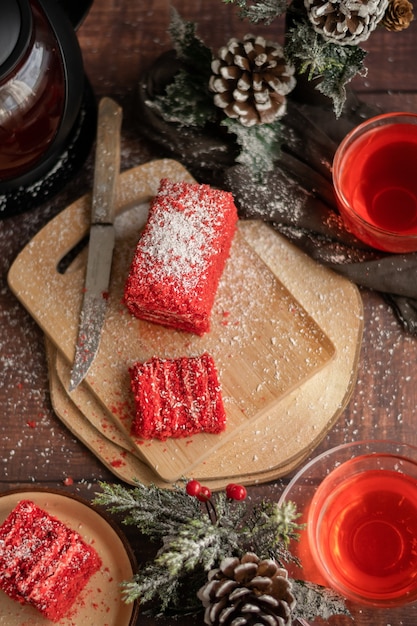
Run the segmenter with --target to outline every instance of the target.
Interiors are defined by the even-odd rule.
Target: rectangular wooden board
[[[118,197],[117,234],[107,315],[98,354],[85,382],[118,426],[129,435],[134,409],[128,371],[130,364],[155,356],[170,357],[193,355],[208,351],[214,357],[219,374],[227,416],[227,429],[220,435],[199,434],[189,438],[168,440],[164,442],[132,440],[136,452],[164,480],[170,482],[191,473],[192,469],[254,420],[264,417],[288,394],[329,363],[335,352],[333,344],[315,321],[297,301],[238,231],[217,293],[211,320],[211,331],[202,337],[180,332],[134,318],[122,303],[123,288],[135,246],[146,218],[149,199],[155,194],[162,177],[192,181],[191,176],[178,162],[161,159],[121,174]],[[9,273],[9,286],[69,363],[73,360],[84,281],[86,250],[80,253],[64,274],[57,271],[61,260],[89,232],[90,198],[86,196],[78,200],[46,225],[19,255]]]

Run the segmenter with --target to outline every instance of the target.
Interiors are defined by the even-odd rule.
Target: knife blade
[[[120,169],[120,137],[122,117],[122,109],[113,99],[106,97],[101,99],[98,110],[97,132],[91,213],[91,220],[85,283],[73,364],[70,377],[69,392],[73,391],[86,376],[98,351],[106,312],[115,238],[114,223],[117,182]]]

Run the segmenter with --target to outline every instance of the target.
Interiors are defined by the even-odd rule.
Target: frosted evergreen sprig
[[[180,63],[171,80],[165,87],[164,92],[156,95],[147,101],[147,106],[155,111],[165,122],[178,124],[180,127],[200,129],[218,123],[233,137],[237,148],[236,162],[244,165],[254,178],[259,180],[268,172],[272,170],[275,159],[280,156],[281,142],[281,125],[279,120],[272,123],[256,125],[248,128],[243,126],[237,121],[230,118],[219,119],[219,109],[214,105],[213,95],[209,89],[209,79],[212,73],[211,64],[213,56],[211,51],[196,34],[196,24],[183,20],[176,10],[172,8],[170,26],[169,30],[175,52]]]
[[[179,13],[172,7],[170,11],[170,18],[169,33],[176,52],[179,59],[187,62],[193,65],[198,65],[202,63],[204,67],[211,62],[211,52],[196,34],[196,24],[182,19]]]
[[[156,616],[162,616],[167,612],[168,608],[176,605],[179,601],[179,589],[181,581],[177,578],[173,578],[169,572],[164,568],[160,567],[157,563],[151,562],[142,567],[133,577],[131,581],[124,581],[121,586],[123,599],[127,604],[135,602],[139,597],[142,607],[152,603],[155,609],[146,611]]]
[[[307,581],[296,580],[292,580],[293,593],[297,599],[297,603],[294,612],[294,618],[300,618],[306,622],[315,620],[318,615],[324,620],[328,620],[332,615],[341,614],[350,617],[350,612],[346,607],[343,598],[333,590]]]
[[[302,2],[287,2],[283,0],[222,0],[226,4],[236,4],[240,9],[240,16],[255,25],[261,22],[268,25],[277,18],[286,13],[290,18],[288,22],[291,26],[287,29],[284,47],[286,57],[298,70],[299,74],[305,74],[309,82],[318,79],[316,89],[329,98],[333,105],[334,112],[337,118],[341,115],[346,99],[346,85],[357,75],[365,75],[364,60],[367,52],[357,45],[343,45],[326,38],[314,31]]]
[[[159,541],[161,545],[153,562],[140,569],[132,581],[128,581],[122,586],[125,600],[130,601],[140,598],[142,603],[157,599],[165,606],[174,605],[179,601],[177,595],[182,587],[181,581],[187,578],[187,586],[192,596],[198,590],[189,581],[191,572],[197,586],[204,575],[224,558],[231,555],[241,556],[249,549],[255,547],[263,555],[291,556],[285,550],[285,546],[300,528],[296,522],[297,514],[292,503],[287,503],[280,507],[263,502],[255,505],[249,511],[247,504],[228,498],[224,492],[213,495],[209,502],[203,503],[196,498],[188,495],[182,485],[176,485],[171,489],[163,489],[154,485],[146,486],[138,482],[134,488],[116,484],[101,483],[102,492],[96,495],[94,503],[108,508],[111,512],[123,515],[123,523],[135,527],[142,533]]]
[[[236,142],[239,147],[239,152],[235,159],[237,163],[239,163],[246,167],[248,172],[252,173],[253,179],[262,182],[264,174],[270,171],[274,162],[281,154],[281,142],[282,122],[279,120],[269,124],[256,125],[250,128],[243,126],[239,121],[229,118],[222,121],[221,125],[227,128],[228,132],[234,135]]]
[[[209,91],[209,80],[211,73],[211,65],[212,55],[211,51],[196,34],[196,24],[183,20],[177,11],[172,7],[169,31],[175,52],[181,66],[175,73],[171,82],[166,86],[165,93],[159,94],[148,102],[148,106],[156,110],[165,121],[177,123],[182,126],[189,126],[202,127],[207,123],[215,121],[216,113],[212,96]]]
[[[122,485],[101,483],[102,493],[97,493],[94,503],[105,506],[113,513],[126,514],[123,524],[134,526],[143,534],[156,539],[177,532],[178,526],[199,518],[203,520],[205,516],[198,502],[190,498],[181,487],[175,485],[172,490],[161,489],[154,485],[147,486],[138,482],[134,488],[128,489]]]
[[[367,54],[365,50],[356,45],[340,45],[327,41],[319,34],[314,31],[305,17],[298,16],[293,27],[289,28],[286,37],[285,51],[288,58],[298,69],[300,75],[304,73],[309,81],[320,79],[315,88],[333,101],[333,107],[337,118],[341,115],[346,98],[346,85],[357,75],[366,75],[364,60]]]
[[[281,15],[284,14],[287,8],[287,0],[263,0],[259,1],[249,0],[222,0],[227,4],[235,4],[239,7],[241,19],[247,19],[255,24],[262,22],[268,25],[275,19]]]
[[[299,562],[289,551],[288,548],[291,540],[297,540],[300,532],[304,526],[297,523],[299,515],[293,502],[286,502],[281,506],[274,502],[263,501],[260,505],[254,508],[251,514],[246,521],[246,526],[245,531],[248,543],[247,549],[255,553],[261,558],[273,558],[283,565],[289,562]]]
[[[170,615],[178,617],[185,614],[198,615],[203,609],[197,593],[206,582],[210,571],[218,567],[224,559],[232,556],[241,557],[248,552],[255,552],[261,558],[273,558],[282,565],[291,561],[297,561],[288,550],[290,541],[297,538],[302,527],[296,522],[299,516],[293,503],[287,502],[279,506],[276,502],[263,501],[250,506],[245,502],[246,492],[244,487],[232,483],[227,486],[225,491],[212,495],[208,488],[193,480],[169,489],[163,489],[154,485],[146,486],[138,482],[134,488],[101,483],[102,492],[97,494],[94,503],[105,506],[114,513],[124,516],[123,523],[137,527],[139,531],[158,541],[156,555],[153,560],[142,565],[131,580],[122,582],[122,597],[128,603],[139,599],[143,612],[158,617]],[[341,598],[336,594],[318,585],[299,581],[292,581],[297,601],[297,615],[307,620],[318,615],[326,618],[335,613],[348,613]]]

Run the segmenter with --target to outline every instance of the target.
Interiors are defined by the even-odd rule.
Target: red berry
[[[243,500],[245,499],[247,495],[247,491],[245,487],[241,485],[232,483],[226,486],[226,495],[229,499],[238,500]]]
[[[200,492],[202,487],[199,481],[195,480],[191,480],[187,483],[186,488],[186,493],[191,496],[193,497],[197,497]]]
[[[197,495],[197,499],[201,501],[202,502],[207,502],[211,497],[211,490],[206,486],[201,486],[201,488],[198,494]]]
[[[227,485],[225,490],[227,498],[232,499],[233,496],[232,495],[235,485],[235,483],[231,483]]]

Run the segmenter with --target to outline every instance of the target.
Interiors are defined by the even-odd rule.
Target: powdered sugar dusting
[[[208,186],[189,185],[185,195],[183,187],[166,180],[162,181],[157,203],[151,208],[150,227],[145,230],[140,243],[143,253],[144,265],[152,271],[158,270],[158,280],[164,281],[166,277],[178,280],[188,289],[193,289],[201,278],[201,273],[205,270],[208,258],[219,251],[212,247],[216,239],[217,229],[222,223],[223,206],[218,203],[218,194],[225,194],[211,189],[207,194]]]
[[[213,331],[204,337],[194,337],[187,334],[174,333],[157,325],[134,320],[121,305],[123,287],[139,232],[138,228],[143,222],[145,207],[137,205],[137,210],[128,211],[117,220],[117,243],[115,252],[113,280],[105,332],[102,339],[102,359],[99,355],[89,380],[97,395],[112,393],[110,406],[118,411],[113,414],[123,429],[131,423],[121,419],[132,409],[130,402],[125,402],[123,389],[128,389],[127,367],[134,360],[145,359],[155,355],[169,357],[198,354],[205,348],[212,354],[218,367],[227,407],[233,411],[229,424],[231,428],[239,421],[239,425],[256,416],[256,411],[270,407],[261,431],[274,437],[280,450],[286,441],[286,433],[277,437],[277,415],[271,403],[296,380],[302,379],[323,360],[321,337],[314,338],[314,331],[299,310],[294,310],[294,300],[277,293],[278,298],[273,298],[271,278],[257,255],[239,244],[226,265],[213,312]],[[184,461],[189,463],[191,446],[182,446],[178,444],[162,451],[155,446],[140,448],[141,456],[145,456],[157,473],[164,476],[171,475],[177,470],[184,474]],[[192,442],[195,457],[203,461],[212,450],[213,442],[196,437]],[[76,282],[73,268],[67,277],[72,289],[66,288],[65,297],[69,307],[74,308],[72,284]],[[144,178],[140,173],[136,182],[130,178],[134,195]],[[232,445],[233,472],[239,464],[236,447]],[[162,168],[154,168],[149,174],[157,186],[156,175]],[[59,236],[62,246],[66,235],[60,227]],[[265,302],[274,308],[265,316]],[[124,206],[134,205],[129,196]],[[59,302],[51,302],[51,306],[59,306]],[[63,339],[61,327],[59,339]],[[125,187],[122,194],[128,195]],[[140,202],[144,197],[139,193]],[[259,458],[259,445],[256,453]],[[68,299],[69,291],[73,297]]]
[[[161,271],[168,276],[186,281],[189,288],[194,287],[198,279],[196,272],[190,272],[190,267],[201,271],[204,267],[204,243],[206,242],[210,245],[212,240],[211,231],[200,227],[200,219],[196,213],[187,215],[174,209],[166,216],[169,220],[164,226],[165,234],[161,229],[144,238],[149,266],[156,262]],[[194,245],[189,245],[191,240]]]

